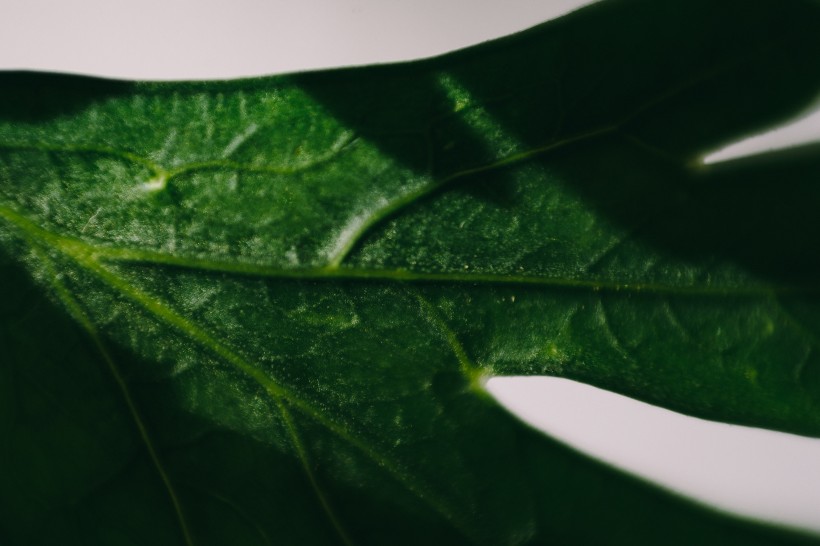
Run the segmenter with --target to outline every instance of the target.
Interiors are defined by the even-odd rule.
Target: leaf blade
[[[800,256],[806,245],[789,237],[815,221],[771,227],[816,201],[807,175],[815,167],[813,156],[706,172],[681,163],[719,140],[801,106],[820,75],[811,62],[780,62],[812,41],[817,6],[801,2],[774,18],[757,2],[730,26],[731,6],[707,7],[705,18],[682,2],[663,9],[640,2],[628,7],[607,4],[504,42],[422,63],[229,83],[131,84],[12,75],[0,127],[2,245],[23,262],[36,282],[8,275],[26,293],[56,277],[68,296],[46,305],[49,320],[59,322],[66,309],[90,334],[98,354],[84,350],[68,358],[75,367],[113,361],[94,339],[97,328],[106,336],[162,453],[133,446],[134,436],[106,429],[86,436],[112,435],[142,466],[113,475],[118,507],[138,507],[138,515],[165,514],[156,529],[133,522],[78,494],[76,484],[40,488],[53,507],[28,506],[28,517],[61,514],[54,530],[5,520],[17,543],[58,531],[87,542],[86,514],[103,514],[114,523],[92,533],[100,543],[124,543],[147,532],[154,543],[224,542],[235,532],[250,544],[277,538],[300,543],[381,543],[393,540],[451,543],[638,542],[722,543],[728,535],[759,543],[813,541],[718,518],[591,463],[518,424],[487,398],[478,386],[484,373],[548,373],[574,377],[700,415],[816,434],[819,424],[811,354],[816,319],[816,260]],[[783,211],[762,226],[736,228],[750,211],[765,210],[773,176],[784,173],[795,181]],[[734,99],[738,81],[781,75],[776,86],[756,88],[727,115],[714,115]],[[30,360],[54,375],[58,357],[19,343],[13,371]],[[632,25],[653,22],[657,52],[609,23],[613,16]],[[32,472],[61,466],[47,457],[21,467],[8,490],[16,492],[35,482]],[[559,55],[585,28],[602,31],[572,56],[581,68],[573,73]],[[768,32],[751,55],[733,42],[751,28]],[[626,74],[615,77],[597,61],[606,41]],[[518,59],[522,50],[543,53],[546,69],[527,74],[533,63]],[[65,462],[80,477],[89,473],[80,449]],[[701,29],[705,45],[691,45],[687,32]],[[223,467],[248,456],[250,471]],[[46,336],[35,323],[21,340]],[[685,46],[687,53],[664,67],[670,53]],[[111,387],[93,387],[111,405]],[[558,100],[569,88],[577,107]],[[153,472],[152,487],[133,479]],[[40,451],[25,445],[13,457]],[[667,129],[694,118],[681,132]],[[53,94],[55,80],[69,91]],[[60,437],[42,429],[42,441]]]

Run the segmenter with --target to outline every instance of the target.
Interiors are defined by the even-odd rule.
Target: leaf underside
[[[572,378],[698,416],[820,437],[819,258],[814,246],[820,227],[817,149],[810,147],[707,168],[698,159],[712,149],[798,113],[816,98],[820,76],[820,10],[816,2],[690,2],[603,2],[513,37],[427,61],[227,82],[153,84],[27,73],[0,73],[0,347],[0,544],[772,544],[817,543],[818,539],[713,513],[583,457],[515,420],[487,395],[482,383],[490,376],[546,374]]]

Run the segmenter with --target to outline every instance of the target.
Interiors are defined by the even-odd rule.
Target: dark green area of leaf
[[[816,146],[713,167],[699,164],[701,154],[805,110],[820,89],[820,8],[817,3],[613,1],[596,5],[519,35],[439,58],[413,63],[218,83],[126,83],[47,74],[0,74],[0,348],[0,543],[7,544],[797,544],[819,540],[712,513],[583,457],[519,423],[487,396],[481,382],[490,375],[548,374],[574,378],[698,416],[819,436],[820,424],[818,201]]]

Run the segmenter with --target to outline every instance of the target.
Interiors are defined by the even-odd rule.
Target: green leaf
[[[0,541],[4,544],[772,544],[817,543],[819,539],[721,516],[596,463],[519,423],[488,397],[482,383],[493,374],[548,374],[575,378],[690,414],[820,436],[819,285],[816,148],[705,168],[697,159],[709,150],[797,113],[816,97],[820,76],[820,6],[808,0],[778,5],[755,1],[606,2],[505,40],[422,62],[219,83],[128,83],[44,74],[7,73],[0,76],[0,314],[0,449]]]

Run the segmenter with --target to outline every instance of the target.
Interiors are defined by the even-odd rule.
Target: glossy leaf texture
[[[817,2],[703,1],[603,2],[516,36],[427,61],[216,83],[128,83],[49,74],[7,73],[0,76],[0,240],[2,246],[0,404],[0,544],[364,544],[815,544],[819,539],[711,512],[595,462],[522,425],[485,394],[482,381],[493,375],[547,374],[573,378],[697,416],[820,436],[820,368],[818,306],[819,161],[815,147],[708,167],[698,161],[705,152],[801,112],[816,98],[820,82],[820,7]]]

